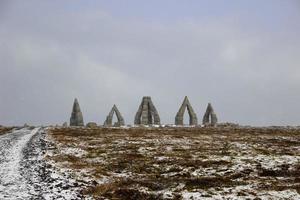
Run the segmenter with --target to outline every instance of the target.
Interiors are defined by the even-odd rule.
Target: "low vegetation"
[[[98,199],[196,199],[225,197],[229,198],[238,196],[253,199],[276,197],[284,199],[296,199],[300,197],[300,129],[286,128],[252,128],[225,127],[221,128],[91,128],[55,128],[49,129],[48,140],[52,142],[53,147],[47,152],[47,159],[55,162],[57,166],[68,171],[80,182],[88,182],[90,186],[82,191],[85,195]]]
[[[0,135],[2,135],[12,130],[14,128],[10,127],[6,127],[0,126]]]

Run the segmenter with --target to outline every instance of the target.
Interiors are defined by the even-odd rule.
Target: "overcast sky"
[[[174,118],[186,94],[198,115],[200,123],[208,102],[211,102],[221,122],[234,122],[246,125],[300,125],[300,0],[294,0],[188,0],[73,0],[0,0],[0,125],[41,124],[60,124],[69,120],[74,99],[78,98],[84,117],[85,122],[93,121],[102,124],[111,107],[116,104],[123,115],[127,124],[132,124],[136,112],[143,96],[151,96],[163,123],[174,123]]]

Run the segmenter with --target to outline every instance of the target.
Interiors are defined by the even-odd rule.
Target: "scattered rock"
[[[225,123],[218,123],[218,127],[239,127],[239,124],[227,122]]]
[[[90,128],[94,128],[97,127],[97,123],[93,122],[88,122],[90,123],[87,123],[86,127]]]

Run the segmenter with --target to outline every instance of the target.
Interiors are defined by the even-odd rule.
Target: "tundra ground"
[[[247,199],[300,199],[300,129],[292,128],[126,128],[51,128],[48,133],[48,140],[52,142],[53,148],[48,151],[46,158],[62,170],[68,170],[77,181],[92,183],[89,187],[82,190],[83,195],[97,199]]]

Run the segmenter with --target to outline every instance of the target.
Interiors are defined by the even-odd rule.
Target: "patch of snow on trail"
[[[34,134],[36,134],[39,128],[33,130],[23,129],[15,131],[9,134],[4,135],[0,137],[0,199],[6,199],[4,198],[14,199],[27,198],[29,197],[27,191],[26,180],[21,176],[20,171],[20,162],[22,159],[22,152],[28,142]]]

